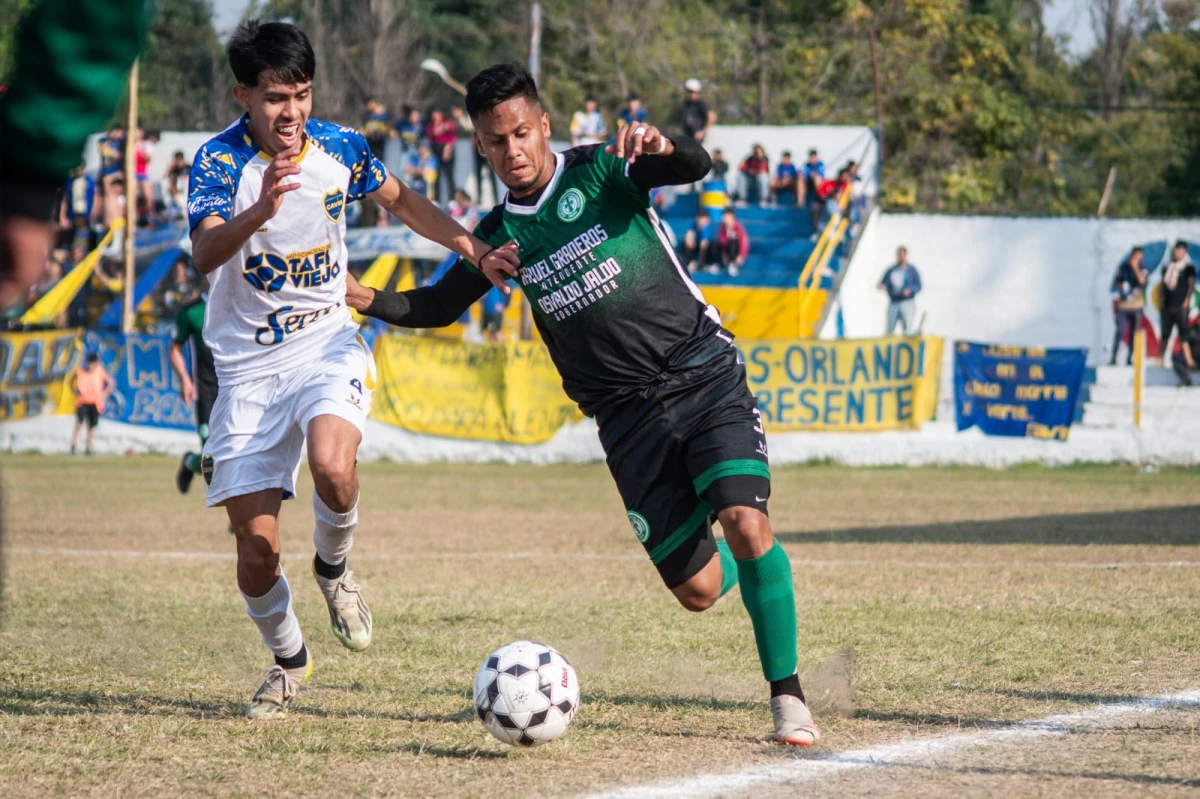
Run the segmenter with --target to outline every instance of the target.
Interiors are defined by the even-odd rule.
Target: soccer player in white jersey
[[[282,500],[293,496],[304,442],[314,483],[314,571],[329,609],[334,635],[350,650],[364,650],[371,641],[372,616],[345,562],[357,523],[358,487],[355,465],[374,385],[374,361],[344,303],[347,263],[345,206],[368,195],[420,234],[477,263],[518,262],[514,247],[490,249],[433,205],[388,174],[359,132],[310,118],[315,57],[306,35],[293,24],[252,20],[242,24],[228,42],[228,59],[237,82],[232,92],[246,114],[203,146],[194,161],[189,188],[189,215],[194,262],[211,282],[203,335],[214,357],[220,387],[201,464],[210,506],[224,504],[237,539],[237,579],[251,616],[276,660],[246,710],[250,718],[281,716],[311,669],[311,659],[292,606],[290,586],[281,569],[278,518]]]

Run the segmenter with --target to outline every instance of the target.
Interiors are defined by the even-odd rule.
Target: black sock
[[[804,701],[805,700],[797,674],[793,674],[783,679],[770,682],[770,694],[772,698],[783,694],[794,696]]]
[[[308,664],[308,654],[306,646],[303,643],[301,649],[294,655],[286,658],[275,654],[275,663],[285,669],[293,669],[302,668]]]
[[[319,555],[314,555],[314,569],[317,575],[325,579],[336,579],[341,577],[344,573],[346,569],[346,560],[336,565],[332,565],[325,562],[321,559]]]

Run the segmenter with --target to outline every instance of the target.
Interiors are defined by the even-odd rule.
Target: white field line
[[[1200,568],[1200,560],[1080,562],[999,560],[995,561],[929,562],[898,559],[806,559],[792,557],[793,568],[871,567],[884,566],[895,568],[932,569],[979,569],[1044,568],[1048,569],[1107,570],[1127,568],[1180,569]],[[358,556],[365,561],[427,561],[556,559],[585,561],[644,562],[645,555],[549,551],[525,551],[521,552],[495,552],[371,553]],[[234,552],[174,551],[35,547],[16,546],[0,549],[0,553],[16,556],[37,556],[226,561],[237,559]],[[310,554],[283,553],[283,560],[311,560]]]
[[[1102,729],[1107,725],[1151,714],[1164,708],[1200,706],[1200,689],[1182,693],[1096,706],[1084,711],[1020,723],[989,731],[937,736],[863,749],[795,757],[781,764],[750,767],[734,773],[701,775],[672,781],[665,781],[592,795],[589,799],[648,799],[685,796],[694,799],[761,792],[771,787],[794,787],[826,780],[849,771],[897,766],[945,766],[944,761],[934,759],[979,746],[1026,743],[1040,738],[1068,735],[1075,732]]]

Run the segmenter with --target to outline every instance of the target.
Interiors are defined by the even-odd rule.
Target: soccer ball
[[[528,641],[519,641],[504,646],[489,655],[477,673],[474,686],[474,698],[477,714],[483,725],[491,734],[504,743],[532,747],[553,741],[565,732],[579,705],[579,684],[575,670],[562,654],[551,647]]]

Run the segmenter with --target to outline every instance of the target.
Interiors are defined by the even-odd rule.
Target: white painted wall
[[[1116,267],[1132,246],[1158,240],[1200,240],[1200,220],[1111,220],[1060,218],[1015,218],[883,213],[869,225],[844,278],[839,295],[847,337],[873,337],[883,332],[888,297],[876,287],[885,269],[895,261],[896,247],[906,245],[910,260],[920,271],[924,291],[918,297],[919,313],[925,312],[924,332],[956,339],[1030,346],[1089,347],[1089,363],[1106,362],[1114,331],[1109,290]],[[1161,279],[1161,270],[1151,277],[1151,285]],[[832,331],[832,315],[825,328]]]

